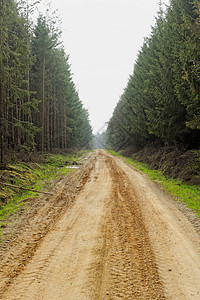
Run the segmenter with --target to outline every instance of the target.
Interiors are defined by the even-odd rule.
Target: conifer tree
[[[118,103],[108,126],[107,135],[109,141],[112,141],[112,146],[117,146],[120,139],[126,140],[121,131],[125,129],[132,145],[137,144],[144,145],[149,142],[158,139],[166,143],[178,144],[183,144],[188,147],[198,146],[200,138],[200,97],[199,36],[200,32],[199,19],[199,5],[197,0],[172,0],[171,3],[165,14],[161,6],[157,18],[156,23],[152,30],[150,37],[146,38],[134,67],[134,72],[130,77],[128,83],[122,96],[123,102]],[[119,118],[118,110],[123,114],[123,118]]]
[[[38,1],[24,0],[19,1],[11,0],[6,1],[0,0],[0,164],[3,165],[4,161],[4,154],[10,151],[29,151],[33,149],[44,151],[52,151],[56,149],[65,149],[71,146],[75,147],[79,147],[83,146],[83,140],[87,141],[88,146],[91,139],[91,127],[89,123],[88,115],[81,102],[72,79],[72,76],[67,56],[60,41],[60,31],[57,26],[56,19],[48,13],[45,17],[40,14],[36,26],[31,22],[31,15]]]

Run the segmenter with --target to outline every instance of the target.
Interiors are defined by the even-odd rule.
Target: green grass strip
[[[161,171],[157,170],[150,169],[148,166],[135,160],[131,158],[124,157],[125,161],[129,164],[133,166],[137,169],[148,175],[149,178],[161,184],[170,195],[173,196],[174,200],[181,202],[187,205],[187,207],[191,208],[198,218],[200,218],[200,190],[199,186],[193,186],[182,183],[180,180],[175,180],[165,176]],[[117,153],[111,150],[107,150],[109,153],[115,156],[123,157]]]
[[[20,163],[14,165],[10,165],[9,168],[11,170],[5,170],[6,175],[9,179],[7,183],[15,185],[40,191],[50,188],[52,184],[50,180],[60,178],[66,175],[73,170],[67,168],[68,165],[79,164],[85,155],[89,152],[85,150],[83,151],[79,151],[75,153],[63,155],[59,154],[45,154],[42,163],[37,163],[35,162],[30,164]],[[11,215],[15,214],[17,218],[17,213],[20,208],[24,205],[23,200],[28,199],[26,198],[34,197],[38,195],[36,192],[26,191],[22,191],[16,188],[12,188],[4,186],[1,186],[0,194],[0,198],[3,197],[6,199],[5,203],[0,208],[0,221],[2,225],[6,225],[6,219]],[[12,182],[9,181],[12,179]]]

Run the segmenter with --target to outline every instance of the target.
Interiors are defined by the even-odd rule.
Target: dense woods
[[[33,22],[32,16],[38,1],[30,1],[0,0],[0,158],[1,166],[4,162],[5,154],[15,151],[51,151],[73,147],[82,148],[88,147],[92,138],[92,132],[87,111],[83,106],[73,81],[68,57],[60,40],[61,33],[55,17],[46,11],[45,16],[40,14],[35,25]]]
[[[165,10],[160,3],[160,8],[157,16],[155,25],[152,29],[150,37],[146,38],[140,51],[131,76],[109,122],[107,132],[107,144],[117,150],[130,145],[143,146],[156,141],[173,145],[181,145],[187,148],[195,147],[198,148],[200,144],[200,22],[200,10],[199,1],[195,0],[171,0],[169,7]]]

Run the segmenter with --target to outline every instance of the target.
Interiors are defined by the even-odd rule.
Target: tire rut
[[[125,165],[122,160],[115,158],[103,151],[96,151],[89,159],[89,167],[82,170],[80,174],[74,173],[76,184],[71,186],[76,189],[72,194],[65,183],[59,186],[55,195],[42,206],[29,221],[15,240],[2,261],[0,276],[3,295],[2,299],[8,300],[39,299],[48,300],[53,299],[108,300],[129,299],[133,300],[176,299],[199,299],[200,285],[200,261],[199,240],[192,226],[155,185],[142,174]],[[76,196],[75,202],[72,198]]]
[[[7,239],[3,244],[0,253],[0,297],[3,297],[3,295],[16,278],[21,274],[26,266],[32,259],[38,247],[39,247],[47,233],[51,231],[56,223],[71,205],[73,205],[75,197],[86,183],[94,166],[96,160],[96,156],[94,153],[81,169],[74,172],[68,176],[60,183],[58,192],[56,190],[54,195],[50,197],[41,199],[38,203],[38,208],[35,207],[31,213],[31,209],[24,213],[16,226],[19,226],[19,230],[12,237],[12,232],[7,235]],[[40,264],[44,267],[46,263],[47,259]]]
[[[125,173],[117,167],[113,159],[108,158],[109,169],[112,180],[112,191],[110,196],[109,207],[106,217],[102,226],[102,236],[105,238],[100,243],[97,253],[102,255],[96,262],[96,266],[93,266],[94,270],[93,276],[95,279],[94,283],[98,292],[96,292],[97,297],[94,299],[165,299],[162,284],[158,274],[158,270],[145,226],[143,222],[142,217],[138,203],[139,200],[136,196]]]

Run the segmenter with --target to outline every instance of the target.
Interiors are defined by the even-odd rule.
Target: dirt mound
[[[162,171],[164,175],[168,176],[174,179],[178,179],[186,183],[191,184],[200,185],[200,150],[194,150],[184,151],[180,149],[167,146],[161,147],[157,145],[153,145],[151,144],[136,152],[132,149],[127,149],[121,152],[123,155],[131,157],[140,161],[148,165],[153,169],[158,169]]]

